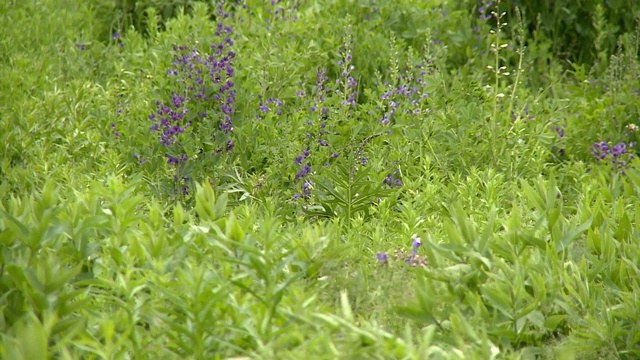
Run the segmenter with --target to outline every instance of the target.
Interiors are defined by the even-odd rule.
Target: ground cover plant
[[[0,358],[13,359],[301,359],[634,359],[640,357],[640,185],[636,145],[640,110],[639,29],[635,2],[574,2],[541,18],[537,2],[455,1],[248,0],[244,1],[33,1],[0,1],[0,147]],[[592,40],[572,42],[571,33],[571,28]]]

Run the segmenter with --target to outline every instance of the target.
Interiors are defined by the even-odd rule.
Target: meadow
[[[566,2],[566,7],[543,10],[540,1],[353,0],[241,1],[115,0],[0,0],[0,359],[636,359],[640,357],[640,167],[636,156],[640,114],[640,5],[635,1]]]

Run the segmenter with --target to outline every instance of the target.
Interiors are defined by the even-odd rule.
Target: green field
[[[0,0],[0,359],[640,359],[640,162],[636,159],[640,112],[640,5],[635,1],[558,2],[557,8],[539,1],[353,0],[242,1],[134,0]]]

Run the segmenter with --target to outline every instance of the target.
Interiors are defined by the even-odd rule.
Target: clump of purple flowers
[[[306,125],[310,128],[306,136],[307,146],[305,150],[294,159],[294,164],[299,167],[294,180],[301,182],[301,189],[303,199],[309,199],[314,184],[307,177],[312,173],[310,156],[313,145],[316,150],[330,147],[327,137],[330,133],[327,127],[327,117],[328,111],[325,105],[327,94],[330,94],[332,90],[326,85],[329,79],[326,75],[327,69],[318,69],[316,76],[316,83],[311,100],[312,104],[309,108],[310,115],[306,120]],[[304,99],[307,95],[305,91],[298,91],[295,95]],[[328,159],[335,159],[339,157],[339,153],[332,151]],[[294,199],[300,198],[300,193],[295,193]],[[327,160],[324,167],[330,167],[329,162]]]
[[[122,42],[120,33],[118,32],[114,32],[111,37],[113,41],[114,40],[117,43],[119,47],[124,47],[124,43]]]
[[[311,173],[312,170],[308,160],[307,159],[310,155],[310,149],[309,147],[294,159],[294,164],[300,167],[300,168],[296,174],[295,179],[297,181],[304,181],[301,187],[304,199],[308,199],[310,196],[313,183],[307,178]],[[298,199],[301,195],[297,193],[294,195],[294,199]]]
[[[390,189],[392,189],[396,187],[401,187],[403,186],[403,182],[399,178],[395,178],[393,173],[388,173],[388,175],[384,178],[383,183],[384,185]]]
[[[634,159],[636,155],[629,152],[629,149],[635,147],[635,142],[630,142],[628,145],[624,143],[619,143],[611,147],[608,143],[603,141],[593,144],[592,149],[592,156],[601,161],[609,163],[612,167],[613,171],[619,170],[624,175],[624,170],[628,165],[630,161]]]
[[[266,7],[268,16],[265,17],[265,21],[267,24],[267,30],[271,29],[271,25],[279,22],[290,21],[298,21],[297,11],[299,6],[298,2],[291,2],[279,0],[269,0]]]
[[[175,78],[179,88],[171,92],[171,101],[166,104],[161,101],[156,102],[157,111],[148,118],[156,123],[151,127],[152,131],[162,130],[161,137],[162,146],[168,147],[174,143],[176,136],[185,132],[185,128],[196,125],[192,122],[208,118],[219,118],[218,129],[225,135],[233,132],[232,118],[235,112],[235,101],[236,93],[233,80],[235,73],[233,66],[235,52],[231,49],[235,42],[231,38],[234,29],[224,25],[223,20],[229,17],[228,13],[224,12],[223,5],[219,3],[217,13],[219,20],[215,34],[219,41],[210,45],[208,53],[201,52],[196,43],[194,47],[182,46],[174,46],[174,68],[167,70],[167,75]],[[197,116],[189,116],[195,120],[186,120],[187,116],[193,110],[198,111]],[[210,116],[205,109],[212,109],[219,116]]]
[[[352,56],[352,48],[349,46],[339,51],[343,58],[337,62],[340,67],[340,77],[336,80],[336,84],[342,87],[342,89],[336,89],[335,94],[341,94],[345,97],[341,104],[343,107],[355,107],[358,94],[357,87],[357,82],[352,74],[355,68],[352,64],[353,57]]]
[[[264,116],[266,116],[269,112],[273,112],[275,109],[275,113],[278,117],[283,114],[282,106],[284,105],[284,102],[276,98],[270,98],[263,102],[259,102],[259,112],[256,116],[256,119],[259,120]]]
[[[418,267],[419,266],[424,267],[428,266],[427,260],[418,254],[418,249],[422,246],[422,241],[419,237],[415,236],[412,239],[412,249],[411,253],[407,253],[404,249],[395,250],[394,253],[393,260],[400,261],[407,265],[414,267]],[[386,266],[389,262],[389,256],[387,252],[380,252],[376,254],[376,258],[379,263]]]
[[[174,80],[168,100],[156,100],[156,110],[147,117],[152,123],[150,130],[158,134],[161,145],[167,149],[166,157],[168,165],[175,169],[190,159],[186,154],[195,150],[187,145],[196,146],[210,140],[205,138],[186,138],[188,134],[196,137],[213,135],[218,145],[216,153],[233,151],[235,144],[231,137],[234,130],[232,120],[236,110],[235,102],[236,94],[233,79],[235,75],[233,64],[235,54],[231,47],[235,44],[232,39],[233,29],[224,23],[230,16],[223,8],[223,4],[219,3],[216,15],[218,22],[214,34],[216,38],[207,49],[201,49],[197,40],[193,46],[174,46],[174,59],[171,67],[165,74]],[[189,194],[184,184],[187,181],[181,181],[181,194]],[[217,128],[212,135],[211,128]]]
[[[487,10],[493,5],[493,1],[489,1],[485,3],[484,4],[484,0],[482,5],[478,8],[479,18],[479,19],[483,21],[487,21],[491,19],[492,18],[491,11]]]
[[[423,78],[427,73],[434,70],[432,67],[418,63],[414,68],[399,74],[394,83],[388,82],[384,84],[385,88],[384,93],[379,97],[383,104],[382,111],[383,115],[379,122],[384,125],[391,124],[398,111],[405,114],[416,116],[422,115],[429,110],[425,108],[424,103],[429,96],[427,89],[429,85]],[[429,59],[426,65],[431,65]]]

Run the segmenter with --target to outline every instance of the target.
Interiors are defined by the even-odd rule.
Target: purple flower
[[[422,242],[421,238],[418,237],[414,237],[412,242],[413,252],[416,253],[418,249],[422,244]]]
[[[386,263],[388,260],[388,254],[385,252],[381,253],[377,253],[376,255],[376,259],[381,263]]]
[[[296,175],[296,180],[299,180],[305,177],[311,172],[311,168],[309,165],[305,165],[301,170],[300,169]]]
[[[619,157],[627,152],[626,147],[627,146],[623,143],[619,143],[619,144],[614,145],[612,149],[612,156],[614,159]]]
[[[392,174],[393,173],[389,173],[385,178],[382,183],[391,189],[393,189],[395,187],[402,187],[403,185],[402,181],[399,179],[395,179]]]
[[[303,193],[305,198],[309,198],[310,196],[311,191],[313,187],[311,182],[308,180],[306,180],[302,186]]]
[[[234,141],[230,139],[227,139],[226,144],[226,151],[230,152],[231,151],[234,149],[235,145]]]

